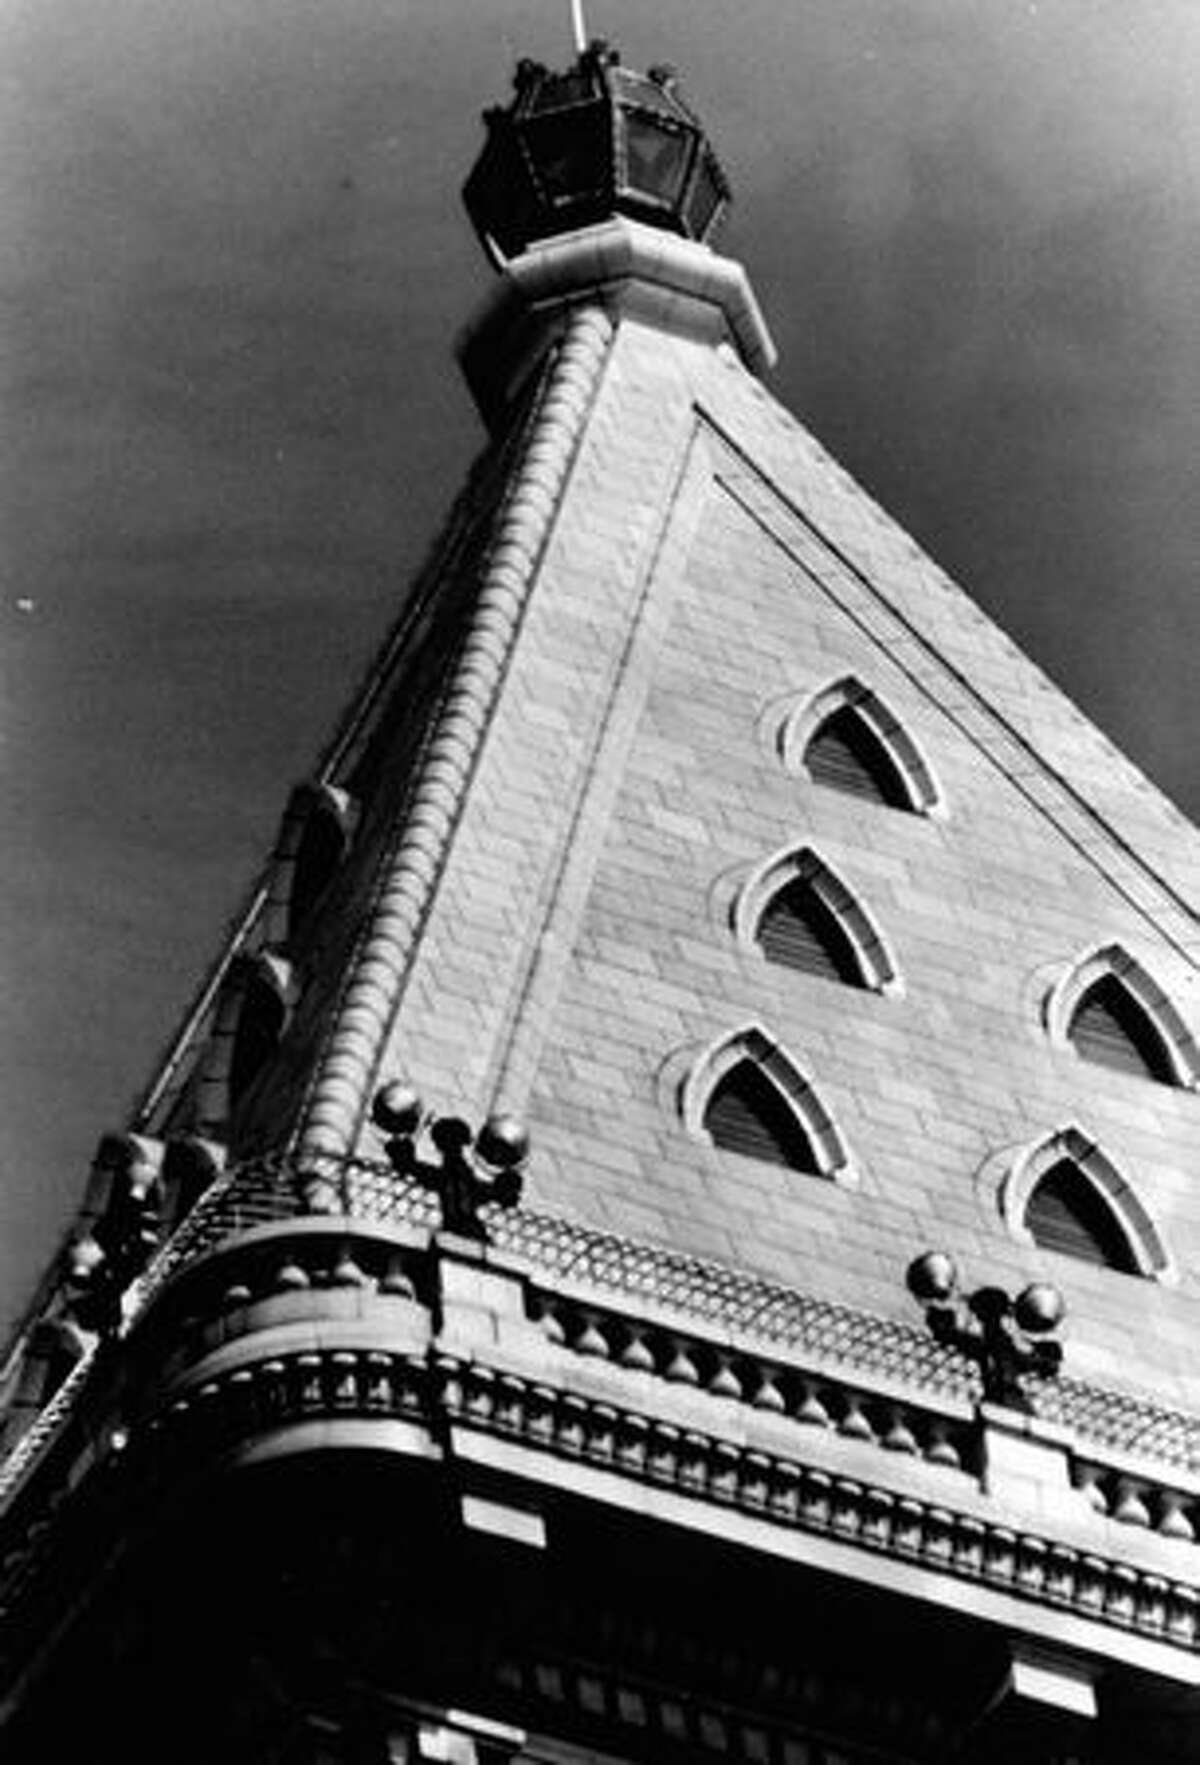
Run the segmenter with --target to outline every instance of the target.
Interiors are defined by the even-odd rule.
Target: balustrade
[[[921,1405],[875,1394],[831,1376],[821,1377],[748,1352],[739,1352],[668,1328],[633,1320],[542,1291],[533,1298],[534,1312],[548,1340],[587,1358],[608,1361],[628,1372],[660,1378],[668,1383],[703,1391],[715,1399],[740,1403],[897,1454],[917,1457],[951,1469],[973,1469],[978,1453],[972,1422],[938,1413]]]
[[[1166,1486],[1151,1477],[1134,1475],[1090,1459],[1074,1458],[1071,1469],[1072,1482],[1085,1496],[1095,1511],[1121,1524],[1148,1530],[1168,1538],[1194,1542],[1200,1529],[1200,1494]]]
[[[1129,1629],[1193,1647],[1200,1641],[1196,1591],[1154,1571],[991,1522],[912,1495],[897,1495],[864,1479],[797,1462],[694,1427],[622,1410],[616,1404],[495,1373],[475,1363],[448,1363],[440,1393],[452,1420],[538,1442],[566,1458],[609,1467],[691,1499],[701,1499],[837,1538]]]

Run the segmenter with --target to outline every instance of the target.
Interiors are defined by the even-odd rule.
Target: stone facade
[[[773,400],[757,377],[771,346],[739,268],[624,218],[535,247],[509,269],[461,349],[494,437],[319,776],[293,795],[260,890],[130,1128],[100,1148],[72,1268],[49,1282],[13,1362],[0,1648],[14,1758],[77,1746],[82,1718],[57,1693],[81,1675],[102,1733],[148,1759],[189,1673],[219,1687],[180,1759],[1062,1759],[1185,1758],[1198,1711],[1196,1339],[1200,1214],[1187,1174],[1196,1118],[1197,835]],[[1030,1380],[1027,1405],[997,1402],[968,1337],[930,1334],[904,1284],[907,1263],[929,1247],[952,1253],[969,1283],[1053,1281],[1068,1299],[1063,1377]],[[1124,1266],[1037,1245],[1026,1214],[1044,1174],[1065,1161],[1119,1237]],[[768,959],[760,933],[768,906],[790,882],[812,888],[848,950],[842,975]],[[712,1099],[746,1067],[805,1151],[791,1162],[720,1143]],[[1153,1042],[1155,1073],[1081,1054],[1074,1013],[1105,976]],[[808,744],[838,714],[890,776],[892,798],[823,776]],[[215,1633],[197,1618],[224,1573],[252,1591]],[[521,1158],[512,1117],[530,1130],[520,1207],[449,1202],[451,1181],[511,1203]],[[511,1124],[490,1166],[483,1122]],[[147,1681],[156,1688],[136,1719],[121,1700]],[[741,1604],[699,1599],[727,1577]]]

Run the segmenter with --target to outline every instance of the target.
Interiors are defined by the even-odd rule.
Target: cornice
[[[1195,1587],[1113,1557],[1074,1547],[1035,1527],[1016,1527],[965,1511],[950,1493],[945,1501],[889,1488],[886,1480],[851,1476],[698,1428],[688,1427],[461,1359],[439,1355],[435,1369],[441,1403],[448,1417],[464,1427],[588,1465],[787,1528],[839,1538],[869,1551],[1190,1650],[1200,1649],[1197,1616],[1200,1598]]]
[[[529,1277],[536,1291],[672,1327],[701,1330],[745,1350],[802,1357],[815,1368],[871,1376],[910,1393],[974,1404],[981,1395],[976,1368],[921,1328],[803,1293],[779,1281],[534,1209],[519,1208],[490,1217],[489,1263]],[[396,1175],[385,1162],[362,1157],[322,1162],[321,1194],[313,1196],[302,1161],[273,1156],[241,1167],[217,1183],[146,1272],[130,1309],[135,1316],[158,1290],[199,1255],[264,1223],[310,1217],[431,1231],[439,1224],[437,1202],[428,1190]],[[1032,1387],[1035,1414],[1108,1455],[1127,1454],[1143,1472],[1169,1467],[1186,1479],[1200,1477],[1200,1418],[1132,1390],[1066,1376]]]
[[[161,1405],[131,1429],[107,1475],[126,1475],[144,1502],[148,1476],[159,1485],[215,1462],[228,1467],[322,1451],[386,1450],[409,1460],[445,1457],[490,1467],[554,1497],[601,1495],[594,1481],[572,1475],[571,1465],[685,1500],[673,1517],[709,1533],[723,1524],[700,1519],[702,1507],[755,1521],[754,1543],[782,1555],[795,1554],[778,1533],[826,1538],[863,1554],[1017,1600],[1036,1631],[1046,1608],[1192,1657],[1200,1648],[1197,1589],[1186,1580],[1061,1538],[1038,1524],[1014,1524],[972,1512],[959,1477],[949,1477],[944,1493],[899,1486],[887,1475],[850,1474],[805,1452],[799,1437],[792,1452],[647,1410],[646,1405],[612,1403],[553,1379],[526,1377],[461,1354],[400,1352],[354,1344],[352,1329],[340,1341],[263,1354],[163,1394]],[[40,1534],[33,1528],[9,1556],[5,1605],[14,1617],[37,1575]],[[1200,1675],[1180,1661],[1170,1675],[1187,1681]],[[640,1505],[610,1492],[619,1505]]]
[[[761,1411],[818,1406],[846,1433],[865,1431],[894,1450],[907,1451],[909,1434],[920,1452],[952,1462],[970,1462],[970,1421],[979,1396],[975,1368],[918,1328],[797,1292],[780,1283],[530,1209],[515,1209],[490,1220],[493,1242],[479,1252],[485,1266],[522,1282],[528,1314],[550,1344],[562,1343],[580,1357],[631,1373],[651,1371],[663,1383],[738,1394]],[[199,1295],[210,1262],[241,1254],[244,1267],[258,1267],[272,1240],[372,1239],[379,1248],[425,1252],[438,1221],[435,1197],[372,1160],[345,1160],[324,1169],[318,1214],[306,1167],[275,1157],[232,1171],[213,1185],[127,1298],[126,1359],[148,1332],[158,1333],[184,1290]],[[1066,1377],[1034,1389],[1035,1424],[1070,1450],[1080,1486],[1098,1511],[1186,1540],[1200,1530],[1200,1444],[1196,1419],[1141,1395]],[[0,1470],[0,1502],[10,1499],[95,1384],[82,1363]],[[222,1314],[221,1296],[239,1280],[217,1272],[210,1297],[190,1309]]]
[[[650,1513],[640,1488],[672,1502],[661,1516],[705,1532],[727,1528],[723,1514],[766,1530],[738,1536],[759,1548],[795,1558],[797,1536],[822,1538],[852,1552],[842,1571],[870,1581],[873,1563],[903,1591],[906,1567],[924,1578],[909,1590],[945,1604],[957,1598],[944,1581],[1019,1601],[1026,1616],[982,1616],[1044,1629],[1051,1611],[1187,1655],[1200,1652],[1195,1544],[1163,1519],[1194,1509],[1196,1491],[1146,1481],[1094,1454],[1085,1463],[1092,1477],[1039,1508],[979,1483],[990,1416],[950,1391],[915,1394],[879,1367],[856,1374],[748,1345],[734,1331],[681,1326],[686,1290],[657,1308],[624,1301],[603,1307],[570,1276],[585,1242],[613,1257],[621,1241],[567,1227],[558,1276],[530,1273],[532,1258],[404,1224],[308,1216],[244,1225],[242,1230],[216,1239],[159,1282],[133,1330],[84,1381],[41,1460],[33,1458],[6,1517],[0,1605],[18,1621],[29,1589],[64,1568],[54,1555],[58,1508],[102,1487],[110,1514],[218,1467],[361,1448],[410,1460],[475,1464],[552,1504],[566,1494]],[[993,1421],[1066,1459],[1070,1444],[1046,1424],[1006,1413]],[[525,1218],[526,1243],[545,1243],[554,1221]],[[646,1246],[626,1246],[645,1280],[658,1254]],[[857,1314],[834,1308],[847,1329]]]

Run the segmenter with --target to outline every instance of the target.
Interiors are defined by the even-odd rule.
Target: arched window
[[[314,909],[328,888],[340,866],[346,849],[347,839],[343,822],[327,807],[315,807],[305,820],[296,853],[288,904],[288,939],[292,942],[302,933]]]
[[[1025,1209],[1025,1224],[1037,1246],[1131,1274],[1140,1272],[1128,1241],[1110,1206],[1072,1158],[1061,1158],[1037,1181]]]
[[[776,1086],[755,1062],[745,1057],[729,1070],[712,1091],[702,1121],[715,1147],[813,1174],[820,1174],[811,1144],[794,1111]]]
[[[279,990],[262,974],[256,973],[247,981],[238,1014],[230,1057],[228,1081],[230,1111],[236,1109],[275,1053],[281,1041],[286,1021],[286,1003]]]
[[[778,750],[789,770],[805,772],[814,782],[854,796],[913,813],[928,814],[940,809],[940,797],[931,771],[913,738],[879,696],[852,675],[831,685],[784,718],[777,735]]]
[[[357,812],[355,801],[345,790],[326,783],[307,782],[293,788],[283,817],[268,880],[267,910],[261,933],[272,948],[293,948],[313,921],[313,915],[341,867],[353,834]]]
[[[1130,1184],[1096,1142],[1073,1125],[1058,1130],[1022,1153],[1004,1175],[998,1196],[1001,1213],[1014,1236],[1039,1247],[1120,1272],[1163,1280],[1173,1279],[1169,1257],[1149,1213]]]
[[[286,1030],[296,990],[293,966],[285,957],[263,950],[257,954],[237,956],[226,973],[215,1008],[208,1049],[198,1073],[190,1128],[199,1134],[220,1138],[227,1134],[231,1117],[245,1100],[273,1058]]]
[[[1112,943],[1093,950],[1077,960],[1052,987],[1045,1000],[1045,1024],[1051,1040],[1060,1047],[1073,1049],[1081,1058],[1110,1069],[1173,1086],[1196,1087],[1200,1080],[1200,1050],[1180,1013],[1162,987],[1122,944]]]
[[[878,929],[859,900],[811,847],[802,847],[776,854],[753,873],[733,902],[732,921],[739,939],[747,949],[756,949],[772,963],[874,991],[898,991],[899,979],[892,955]]]
[[[1174,1084],[1176,1080],[1166,1045],[1149,1016],[1118,977],[1110,972],[1093,983],[1082,996],[1071,1018],[1068,1035],[1077,1052],[1085,1059],[1128,1073],[1138,1074],[1165,1084]]]
[[[750,1025],[722,1038],[694,1063],[683,1084],[680,1099],[684,1122],[694,1136],[722,1150],[834,1180],[851,1187],[857,1180],[839,1131],[814,1090],[784,1050],[758,1026]]]
[[[804,764],[814,782],[900,809],[910,808],[901,776],[887,750],[855,708],[845,705],[823,721],[805,748]]]
[[[758,942],[769,961],[853,985],[862,985],[862,979],[853,947],[836,916],[822,901],[803,878],[798,878],[778,892],[768,904],[759,922]]]
[[[170,1139],[165,1146],[162,1171],[169,1226],[183,1219],[199,1199],[219,1178],[225,1166],[225,1147],[196,1135],[187,1134]]]

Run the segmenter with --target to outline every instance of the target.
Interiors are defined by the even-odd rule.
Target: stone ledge
[[[834,1405],[826,1414],[848,1436],[859,1430],[846,1405],[866,1406],[876,1443],[886,1446],[892,1408],[917,1417],[916,1443],[934,1463],[947,1458],[931,1431],[934,1421],[950,1436],[973,1427],[976,1371],[917,1328],[804,1295],[767,1279],[531,1210],[520,1209],[490,1219],[493,1243],[471,1251],[480,1272],[526,1288],[532,1303],[530,1318],[497,1318],[484,1334],[530,1347],[540,1309],[561,1307],[570,1326],[557,1352],[619,1372],[635,1402],[647,1377],[664,1390],[669,1368],[657,1350],[677,1337],[702,1357],[704,1391],[779,1411],[763,1380],[812,1378]],[[338,1243],[352,1247],[358,1268],[339,1271],[373,1312],[373,1293],[392,1283],[429,1285],[421,1266],[459,1252],[443,1235],[430,1236],[436,1201],[370,1160],[347,1160],[338,1179],[341,1214],[306,1215],[291,1160],[275,1158],[230,1174],[198,1206],[144,1278],[126,1354],[157,1345],[167,1376],[183,1367],[161,1335],[196,1282],[236,1319],[238,1309],[221,1280],[224,1265],[235,1289],[248,1276],[252,1299],[276,1283],[292,1247],[303,1265]],[[1196,1533],[1196,1420],[1148,1399],[1066,1378],[1036,1393],[1037,1431],[1072,1454],[1074,1479],[1099,1513],[1127,1523],[1131,1543],[1148,1524],[1177,1549]],[[95,1385],[85,1360],[0,1474],[7,1499],[12,1501],[63,1437],[87,1430]],[[637,1366],[627,1350],[639,1333],[654,1351]],[[584,1339],[598,1322],[602,1353],[588,1356]],[[359,1314],[363,1306],[350,1299],[316,1309]],[[408,1308],[390,1297],[397,1324]]]
[[[461,334],[456,349],[469,386],[489,419],[503,409],[567,309],[585,302],[710,345],[732,344],[752,373],[763,374],[775,364],[776,350],[743,266],[702,245],[622,217],[536,244],[508,264],[475,317]]]
[[[996,1510],[967,1474],[879,1453],[866,1444],[692,1394],[677,1419],[557,1380],[525,1376],[431,1348],[405,1352],[346,1335],[303,1344],[274,1338],[254,1362],[237,1357],[181,1389],[163,1391],[155,1412],[106,1429],[107,1450],[79,1458],[67,1485],[73,1501],[95,1477],[126,1479],[143,1495],[192,1476],[209,1458],[232,1466],[275,1456],[364,1449],[488,1464],[537,1486],[601,1499],[723,1536],[750,1525],[747,1541],[780,1555],[814,1563],[822,1540],[836,1553],[838,1571],[1061,1639],[1064,1621],[1076,1643],[1113,1658],[1144,1659],[1172,1679],[1200,1684],[1200,1596],[1189,1578],[1195,1549],[1168,1561],[1168,1541],[1135,1536],[1137,1550],[1115,1557],[1110,1534]],[[38,1581],[47,1532],[44,1509],[33,1509],[7,1551],[0,1605],[18,1625],[24,1589]]]
[[[655,1493],[665,1491],[707,1508],[731,1510],[788,1531],[827,1536],[881,1559],[1064,1614],[1154,1645],[1155,1667],[1188,1684],[1200,1683],[1200,1598],[1195,1587],[1099,1554],[912,1495],[899,1495],[877,1484],[746,1448],[695,1429],[681,1429],[547,1387],[527,1384],[509,1374],[499,1379],[486,1368],[442,1361],[439,1367],[442,1401],[452,1421],[451,1444],[458,1455],[546,1481],[530,1462],[547,1454],[579,1465],[582,1476],[555,1471],[553,1485],[596,1496],[595,1478],[628,1480],[644,1492],[632,1502],[640,1511],[657,1512]],[[474,1436],[511,1446],[517,1457],[470,1444]],[[1133,1657],[1106,1644],[1105,1651],[1125,1660]],[[859,1567],[859,1579],[878,1576]],[[1177,1658],[1164,1668],[1162,1656]],[[752,1542],[762,1547],[761,1529]]]

